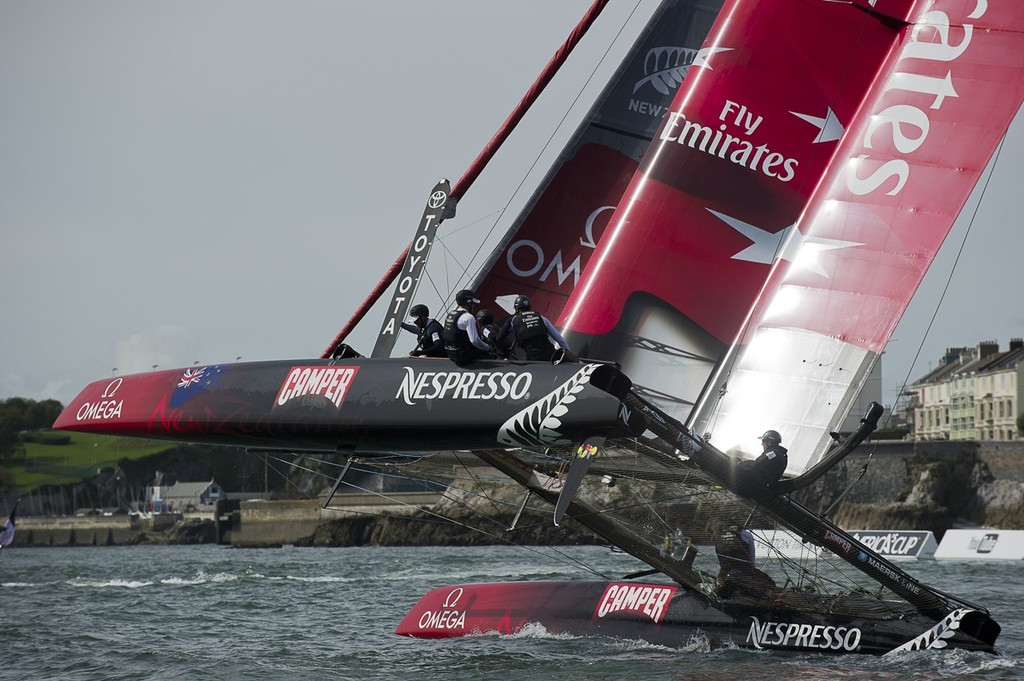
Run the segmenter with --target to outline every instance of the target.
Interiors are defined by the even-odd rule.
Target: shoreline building
[[[1001,352],[997,341],[983,341],[973,348],[962,347],[948,348],[937,367],[911,385],[912,436],[915,441],[930,440],[1011,440],[1019,438],[1018,417],[1024,409],[1024,340],[1012,337],[1008,350]]]

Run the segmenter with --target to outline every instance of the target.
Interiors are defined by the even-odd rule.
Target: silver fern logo
[[[576,401],[576,395],[586,387],[594,370],[600,365],[588,364],[575,373],[569,380],[539,400],[531,404],[506,421],[499,429],[497,440],[504,445],[518,446],[570,444],[572,440],[563,436],[559,431],[562,425],[561,418],[568,413],[571,404]]]
[[[959,628],[962,618],[973,610],[965,609],[958,609],[951,612],[932,628],[904,644],[892,650],[888,654],[929,649],[942,649],[947,647],[946,640],[953,637]]]
[[[634,94],[647,84],[663,95],[670,95],[683,81],[699,50],[681,47],[663,46],[653,48],[647,52],[644,63],[644,78],[635,83],[633,90]]]

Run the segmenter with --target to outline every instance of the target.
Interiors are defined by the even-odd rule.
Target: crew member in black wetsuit
[[[776,430],[767,430],[761,437],[763,453],[754,460],[746,459],[734,461],[732,483],[734,491],[747,496],[764,491],[766,487],[770,489],[782,478],[788,463],[788,450],[781,446],[781,436]]]
[[[735,522],[721,532],[715,541],[715,549],[720,565],[720,570],[716,580],[716,591],[721,598],[731,598],[735,596],[743,596],[755,598],[764,598],[776,585],[770,576],[755,567],[755,541],[751,531]]]
[[[557,351],[552,340],[561,348],[564,353],[568,353],[568,344],[547,318],[532,310],[529,298],[524,295],[519,295],[514,302],[515,315],[509,319],[499,334],[498,343],[500,347],[510,336],[515,339],[515,343],[525,354],[527,360],[536,361],[552,361]]]
[[[472,307],[480,302],[475,296],[474,292],[469,290],[461,290],[456,295],[457,307],[448,313],[444,325],[443,337],[446,354],[457,366],[463,366],[477,360],[492,357],[487,344],[480,336],[476,319],[472,313]]]
[[[401,323],[402,328],[417,335],[417,345],[409,355],[415,356],[436,357],[446,357],[443,336],[443,328],[437,320],[429,317],[429,309],[424,304],[416,304],[410,310],[410,317],[415,321],[411,323]]]
[[[788,464],[788,450],[781,446],[782,439],[780,434],[774,430],[767,430],[761,437],[763,452],[753,463],[753,471],[765,484],[770,486],[781,479]]]
[[[501,358],[505,358],[508,354],[508,348],[501,347],[496,343],[500,328],[494,322],[494,315],[492,311],[488,309],[481,309],[476,314],[480,335],[488,345],[492,353]]]

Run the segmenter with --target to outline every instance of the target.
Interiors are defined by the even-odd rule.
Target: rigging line
[[[459,280],[468,273],[468,267],[463,266],[454,254],[453,250],[449,248],[440,234],[435,234],[435,242],[439,244],[443,251],[445,268],[446,282],[448,278],[447,262],[450,257],[462,270]],[[486,215],[471,221],[464,225],[447,231],[445,236],[452,237],[461,232],[496,215],[500,215],[500,210],[495,210]],[[423,274],[428,280],[436,295],[442,300],[443,306],[447,309],[447,301],[452,289],[446,286],[447,293],[442,294],[438,286],[434,281],[429,270],[424,268]],[[416,281],[416,287],[411,293],[414,298],[420,282]]]
[[[946,294],[949,289],[952,278],[965,247],[966,243],[985,197],[989,185],[999,161],[1006,137],[1005,132],[997,147],[992,161],[989,165],[987,177],[982,185],[982,191],[974,207],[962,240],[940,296],[936,304],[925,330],[912,362],[900,387],[899,393],[901,394],[905,391],[910,380],[910,375],[919,358],[926,340],[934,323]],[[884,423],[887,424],[891,413]]]
[[[403,520],[441,524],[453,524],[489,537],[505,544],[528,550],[539,555],[554,554],[564,563],[587,571],[606,580],[611,578],[593,568],[585,562],[570,555],[556,545],[539,548],[520,544],[503,534],[476,527],[450,517],[360,486],[348,481],[342,481],[347,486],[392,501],[395,505],[413,507],[431,517],[425,518],[406,516]],[[275,456],[271,458],[288,465],[327,479],[331,477],[307,467]],[[495,518],[481,513],[460,500],[459,505],[464,509],[500,526],[505,526]],[[380,517],[380,514],[369,511],[346,511],[352,514],[364,517]],[[340,467],[342,464],[319,459],[312,459],[317,462]],[[494,505],[494,500],[474,492],[474,496],[482,496]],[[463,468],[467,468],[466,463],[459,461]],[[285,477],[280,471],[274,469],[277,474]],[[306,493],[307,498],[313,499],[312,495]],[[493,511],[500,512],[496,505]],[[291,484],[297,488],[291,481],[284,478]]]
[[[456,453],[456,460],[470,480],[478,486],[481,486],[481,479],[474,473],[470,469],[463,459]],[[479,494],[484,499],[489,502],[493,513],[499,513],[500,511],[497,503],[493,497],[489,495],[484,486]],[[507,523],[504,525],[507,527]]]
[[[490,538],[500,543],[523,549],[535,554],[549,557],[552,553],[564,563],[589,572],[604,579],[612,579],[585,562],[566,553],[556,545],[540,547],[521,544],[509,538],[505,534],[492,531],[463,522],[428,509],[416,506],[417,510],[431,517],[425,518],[410,516],[397,517],[401,520],[420,522],[428,522],[434,524],[448,524],[455,525]],[[367,517],[380,517],[380,515],[369,512],[353,511]],[[371,490],[361,488],[351,483],[343,483],[366,492],[375,493]],[[495,520],[485,515],[477,513],[480,517],[490,520]],[[400,505],[413,505],[403,502],[396,502]],[[377,496],[389,498],[384,495]],[[474,509],[466,508],[472,512]]]
[[[509,506],[508,504],[500,503],[491,498],[485,494],[465,489],[467,488],[458,487],[461,492],[468,493],[463,497],[457,498],[449,497],[450,501],[456,504],[463,510],[470,514],[475,515],[504,528],[508,523],[496,515],[489,515],[482,513],[480,509],[469,504],[466,500],[467,496],[469,498],[481,499],[489,502],[492,507],[493,513],[498,514],[502,513],[501,505]],[[482,478],[478,477],[473,477],[467,466],[463,461],[458,462],[471,476],[474,482],[481,482]],[[354,483],[346,483],[350,486],[358,488]],[[392,499],[384,495],[377,495],[386,499]],[[394,476],[409,479],[409,476]],[[397,504],[402,503],[398,500],[392,500]],[[429,478],[419,478],[423,480],[429,480]],[[487,483],[483,481],[484,486]],[[444,485],[450,487],[453,485]]]
[[[579,89],[571,103],[566,107],[563,115],[540,150],[505,204],[500,210],[485,239],[480,244],[470,261],[475,262],[483,248],[483,243],[494,231],[514,199],[521,191],[527,179],[539,163],[544,153],[551,145],[558,131],[562,129],[571,111],[573,111],[580,99],[600,68],[605,62],[612,48],[618,41],[626,27],[638,9],[643,0],[637,0],[629,14],[622,23],[615,35],[606,48],[604,53],[595,65],[587,79]]]

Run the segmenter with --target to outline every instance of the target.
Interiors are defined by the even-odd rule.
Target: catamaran
[[[534,624],[556,633],[624,637],[680,646],[693,641],[788,652],[869,653],[948,648],[993,651],[1000,628],[984,607],[929,587],[798,501],[800,494],[875,430],[883,408],[872,403],[851,433],[840,428],[932,260],[1024,98],[1024,4],[1008,0],[673,0],[659,6],[558,159],[470,285],[486,306],[500,310],[519,294],[562,329],[579,363],[490,359],[459,367],[445,359],[390,356],[438,224],[455,216],[455,205],[479,170],[476,165],[454,187],[444,180],[431,190],[415,239],[368,300],[400,278],[372,356],[364,357],[343,342],[365,304],[318,358],[202,366],[104,379],[87,386],[63,411],[54,428],[283,451],[341,453],[368,469],[428,477],[459,464],[494,468],[522,487],[522,506],[544,504],[555,523],[571,518],[650,567],[618,579],[444,585],[429,591],[397,626],[397,634],[425,638],[518,632]],[[758,435],[770,428],[783,434],[790,456],[784,479],[766,483],[748,474]],[[576,41],[606,2],[597,1],[568,42]]]

